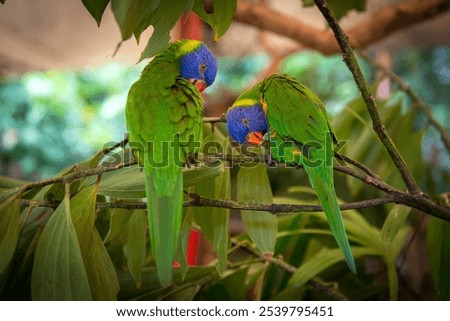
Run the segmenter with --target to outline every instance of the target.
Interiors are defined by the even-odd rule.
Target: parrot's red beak
[[[205,81],[196,79],[190,79],[191,83],[194,84],[199,91],[199,92],[203,92],[206,88],[207,86]]]
[[[249,143],[255,145],[260,145],[263,143],[264,139],[262,132],[250,132],[247,138],[247,143]]]

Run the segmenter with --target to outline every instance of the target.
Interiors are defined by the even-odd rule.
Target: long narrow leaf
[[[262,163],[252,168],[240,167],[237,179],[237,196],[238,200],[246,203],[271,204],[273,200],[270,184],[267,174],[266,168]],[[262,253],[269,254],[273,254],[278,230],[278,224],[277,217],[269,212],[255,211],[246,211],[241,211],[241,217],[245,227],[250,237]]]
[[[17,199],[10,199],[0,204],[0,274],[0,280],[3,278],[4,274],[8,267],[14,254],[17,245],[19,233],[19,213],[20,215],[19,200]]]
[[[88,280],[76,234],[71,218],[69,197],[67,194],[62,203],[58,207],[46,225],[41,237],[37,246],[31,281],[32,298],[35,300],[91,300],[91,295]]]
[[[115,300],[119,289],[119,285],[113,264],[94,224],[95,220],[95,205],[98,186],[94,185],[80,191],[70,202],[72,219],[77,235],[79,244],[91,291],[93,300]]]

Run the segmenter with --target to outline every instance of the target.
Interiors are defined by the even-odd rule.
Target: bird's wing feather
[[[330,135],[331,131],[327,116],[323,105],[319,99],[313,92],[293,78],[283,76],[275,75],[265,79],[262,89],[262,100],[267,104],[268,108],[267,116],[270,126],[276,131],[278,135],[291,139],[303,145],[309,142],[315,142],[324,143],[326,135]]]

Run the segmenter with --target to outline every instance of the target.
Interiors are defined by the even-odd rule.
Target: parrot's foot
[[[198,159],[198,153],[193,154],[195,155],[191,155],[186,158],[185,165],[186,166],[190,169],[193,164],[196,168],[200,163]]]
[[[266,154],[264,159],[265,165],[269,167],[274,168],[276,167],[276,163],[273,159],[270,154]]]

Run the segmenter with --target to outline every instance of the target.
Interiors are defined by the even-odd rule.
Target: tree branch
[[[384,196],[376,199],[344,204],[340,205],[342,210],[365,208],[390,203],[402,204],[425,212],[431,215],[445,220],[450,221],[450,208],[439,204],[422,194],[416,194],[412,195],[398,190],[388,184],[381,179],[346,166],[336,165],[334,169],[343,173],[354,177],[366,184],[374,187],[386,193]],[[249,204],[228,200],[219,200],[209,199],[195,194],[191,194],[192,200],[185,202],[184,206],[222,207],[231,209],[267,211],[273,213],[306,212],[313,212],[322,211],[322,207],[315,205],[271,204],[272,205],[254,204]],[[74,165],[74,171],[69,174],[23,185],[20,187],[11,189],[0,195],[0,203],[12,196],[18,197],[25,192],[34,188],[40,187],[57,183],[69,183],[75,180],[90,176],[97,175],[136,164],[135,160],[131,160],[111,167],[81,168]],[[215,154],[213,155],[204,155],[203,160],[205,164],[218,161],[226,161],[232,164],[243,163],[266,163],[265,155],[254,155],[250,156],[242,155],[233,155]],[[125,202],[105,203],[97,203],[99,209],[106,208],[115,208],[142,209],[146,209],[146,204],[141,202],[129,203]],[[59,202],[54,202],[31,200],[22,200],[22,206],[41,206],[55,208],[58,206]]]
[[[237,246],[245,251],[251,255],[264,261],[268,261],[272,264],[280,269],[292,274],[296,272],[297,268],[285,261],[280,257],[267,256],[254,249],[250,247],[248,243],[242,243],[232,239],[231,241],[233,245]],[[316,277],[310,280],[306,283],[308,284],[318,291],[325,294],[334,299],[338,301],[345,301],[349,299],[332,285],[327,284],[323,282],[320,278]]]
[[[193,193],[188,193],[191,200],[183,202],[183,207],[214,207],[241,210],[249,210],[266,211],[275,215],[280,214],[284,214],[300,212],[320,212],[324,210],[320,205],[298,204],[253,204],[224,199],[218,200],[209,198]],[[395,199],[388,194],[379,198],[350,203],[346,203],[339,206],[342,211],[348,210],[365,208],[382,205],[395,202]],[[96,205],[97,210],[110,209],[119,209],[138,210],[147,209],[147,202],[136,202],[116,201],[114,202],[97,202]],[[57,208],[61,202],[57,202],[21,199],[21,206]]]
[[[402,90],[411,98],[414,103],[425,115],[429,122],[439,133],[442,141],[449,154],[450,152],[450,139],[445,128],[438,123],[434,118],[431,111],[431,107],[429,106],[415,94],[407,84],[397,75],[389,69],[384,67],[373,58],[362,50],[358,53],[367,60],[374,66],[383,72],[387,76],[394,81],[395,81],[400,88]]]
[[[101,166],[92,168],[85,168],[74,165],[72,172],[66,175],[53,177],[51,178],[35,182],[28,183],[16,188],[11,189],[5,193],[0,195],[0,204],[7,199],[15,195],[18,197],[24,193],[32,189],[58,183],[63,183],[61,184],[70,183],[79,179],[91,176],[98,175],[111,171],[136,164],[136,160],[129,160],[131,161],[123,162],[111,167],[105,167]]]
[[[342,30],[337,21],[324,0],[314,0],[317,6],[329,24],[342,51],[344,60],[353,76],[357,86],[361,93],[362,97],[365,102],[366,106],[372,120],[372,125],[374,130],[377,134],[400,173],[408,189],[411,194],[421,194],[418,186],[411,174],[405,162],[395,146],[382,121],[374,98],[369,89],[368,85],[357,62],[356,57],[349,43],[348,38]]]
[[[450,2],[447,0],[409,0],[384,7],[374,12],[369,16],[357,25],[346,31],[349,37],[349,41],[352,46],[363,48],[399,30],[436,16],[450,9]],[[340,52],[339,46],[333,39],[332,31],[319,29],[303,23],[296,19],[264,6],[242,2],[238,2],[233,20],[255,26],[260,29],[270,31],[288,37],[302,45],[320,52],[324,54],[332,54]]]

